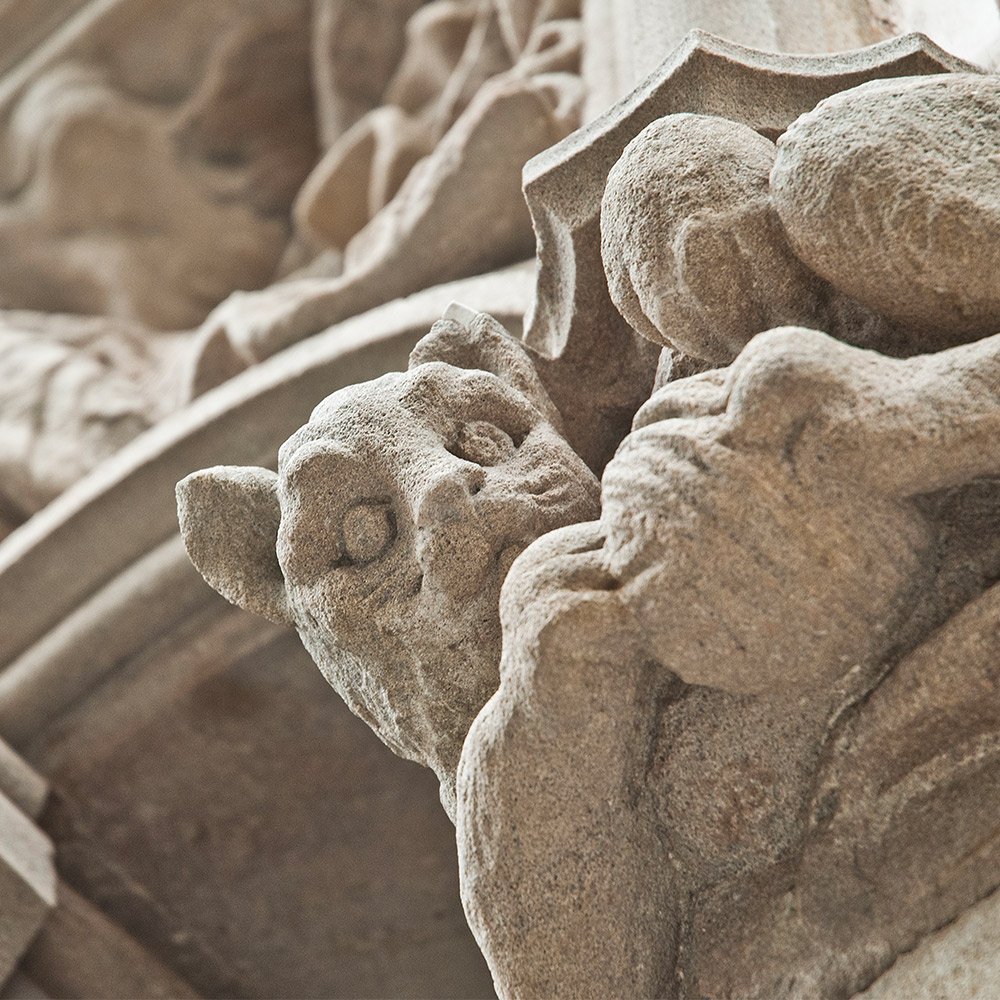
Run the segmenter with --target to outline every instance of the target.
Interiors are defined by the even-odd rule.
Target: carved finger
[[[633,431],[662,420],[677,418],[693,418],[721,414],[725,409],[729,394],[729,368],[711,369],[711,370],[670,383],[655,392],[636,414],[632,426]]]

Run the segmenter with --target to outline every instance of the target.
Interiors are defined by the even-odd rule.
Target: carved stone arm
[[[800,477],[816,481],[836,476],[888,497],[900,499],[958,485],[1000,470],[1000,335],[937,353],[901,360],[854,348],[814,331],[787,329],[762,334],[741,354],[724,379],[733,448],[780,446]]]
[[[501,604],[506,637],[500,689],[478,716],[465,743],[458,778],[458,841],[463,900],[469,922],[489,963],[501,997],[649,997],[667,994],[674,956],[662,944],[679,921],[680,894],[673,887],[667,848],[657,832],[642,782],[662,694],[677,683],[667,671],[644,656],[630,614],[613,591],[606,589],[613,582],[601,565],[599,524],[591,523],[562,528],[533,544],[514,571],[518,586],[505,589]]]

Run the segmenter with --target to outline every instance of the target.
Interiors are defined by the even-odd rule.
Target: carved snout
[[[470,468],[467,473],[455,473],[440,475],[426,484],[419,501],[416,514],[416,556],[426,579],[428,591],[442,594],[453,600],[463,600],[473,597],[482,590],[495,561],[494,547],[484,533],[475,511],[474,496],[482,486],[482,469]]]

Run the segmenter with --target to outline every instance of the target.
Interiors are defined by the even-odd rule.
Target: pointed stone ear
[[[275,553],[280,516],[276,473],[262,468],[221,466],[193,473],[177,484],[176,492],[181,533],[191,561],[210,585],[232,603],[281,624],[294,625],[283,576]]]
[[[512,335],[492,316],[477,311],[453,301],[445,311],[441,319],[433,325],[430,332],[417,343],[410,355],[408,367],[411,370],[421,364],[435,361],[444,362],[458,368],[491,372],[526,397],[556,429],[562,432],[562,420],[536,372],[532,355],[528,347]]]

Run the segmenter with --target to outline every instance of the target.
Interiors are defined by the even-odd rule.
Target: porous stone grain
[[[1000,330],[1000,158],[1000,77],[972,73],[873,81],[832,96],[795,121],[780,139],[771,178],[772,199],[796,254],[814,270],[840,289],[891,319],[920,331],[937,332],[954,343]]]

